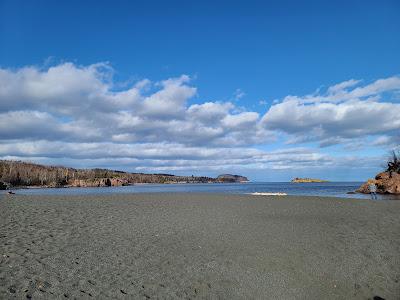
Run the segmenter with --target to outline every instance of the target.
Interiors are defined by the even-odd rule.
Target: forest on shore
[[[235,175],[225,174],[215,178],[204,176],[179,176],[168,174],[156,174],[134,173],[97,168],[93,169],[78,169],[59,166],[47,166],[29,162],[0,160],[0,188],[39,186],[37,187],[66,187],[70,186],[75,187],[115,186],[131,185],[137,183],[204,183],[227,182],[240,182],[247,181],[246,177]]]

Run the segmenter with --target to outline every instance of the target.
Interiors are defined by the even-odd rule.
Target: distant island
[[[319,183],[330,182],[326,180],[325,180],[309,178],[295,178],[290,181],[293,183]]]
[[[215,178],[203,176],[179,176],[168,174],[156,174],[134,173],[97,168],[93,169],[78,169],[59,166],[47,166],[28,162],[16,161],[0,160],[0,189],[5,189],[13,187],[96,187],[119,186],[124,186],[136,184],[154,183],[161,184],[186,183],[226,183],[247,182],[248,178],[238,175],[224,174]]]

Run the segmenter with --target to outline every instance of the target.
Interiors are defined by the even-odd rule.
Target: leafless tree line
[[[16,161],[0,160],[0,181],[11,186],[65,186],[70,184],[75,180],[93,181],[99,179],[118,179],[125,180],[128,184],[141,183],[177,183],[184,182],[188,183],[207,182],[215,182],[216,178],[189,176],[176,176],[168,174],[155,174],[133,173],[128,173],[119,171],[103,169],[77,169],[58,166],[47,166],[26,162]]]

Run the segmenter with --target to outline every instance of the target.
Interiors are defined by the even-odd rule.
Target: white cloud
[[[246,94],[240,89],[236,89],[235,93],[234,94],[234,100],[237,101],[244,97]]]
[[[82,67],[72,63],[64,63],[47,68],[27,67],[16,69],[0,69],[0,157],[10,157],[49,161],[84,162],[98,166],[125,166],[129,164],[137,170],[211,170],[235,168],[242,169],[267,169],[316,168],[341,164],[338,159],[321,153],[319,149],[298,148],[273,152],[254,148],[277,140],[277,135],[283,132],[283,142],[297,144],[308,142],[317,142],[324,147],[336,144],[342,144],[347,147],[350,140],[357,140],[357,145],[365,145],[367,137],[373,146],[387,146],[396,142],[400,127],[400,104],[384,101],[386,94],[400,92],[400,77],[394,77],[378,80],[370,84],[361,86],[362,81],[352,79],[328,88],[326,92],[303,96],[287,96],[281,101],[275,101],[264,115],[238,107],[233,102],[207,101],[189,105],[189,101],[197,95],[197,89],[188,75],[157,82],[144,79],[123,87],[112,79],[114,71],[107,62]],[[239,88],[235,93],[235,101],[245,95]]]
[[[194,104],[189,107],[187,112],[188,114],[188,118],[197,121],[204,123],[211,124],[215,125],[223,118],[228,115],[231,110],[234,109],[234,105],[229,102],[222,103],[218,102],[208,102],[201,104]]]
[[[260,120],[256,113],[248,112],[237,114],[238,109],[230,102],[209,102],[188,106],[187,101],[196,95],[197,89],[190,85],[191,78],[186,75],[154,83],[144,79],[123,90],[114,91],[113,70],[109,64],[101,63],[82,67],[71,63],[65,63],[45,69],[34,67],[27,67],[15,70],[0,69],[0,112],[4,112],[0,139],[37,138],[52,140],[56,139],[74,141],[132,142],[140,143],[157,142],[175,142],[191,145],[199,144],[215,146],[221,144],[228,146],[225,141],[234,139],[235,134],[249,130],[257,131],[259,138],[266,136],[259,133],[266,130],[259,125]],[[232,140],[232,145],[254,144],[254,139]],[[14,122],[12,128],[7,125],[7,118],[14,118],[17,114],[22,121]],[[259,144],[266,140],[258,140]]]
[[[225,127],[234,129],[237,128],[250,127],[250,128],[254,127],[257,123],[259,119],[259,114],[254,112],[245,112],[234,115],[226,115],[222,121],[222,123]]]
[[[332,86],[328,88],[328,94],[330,94],[331,95],[340,93],[344,91],[348,88],[353,87],[359,83],[361,82],[361,80],[357,80],[351,79],[350,80],[342,82],[338,84]]]
[[[196,93],[196,88],[185,85],[191,80],[187,75],[183,75],[179,78],[169,79],[161,82],[162,89],[151,95],[145,98],[143,102],[143,106],[141,112],[145,115],[147,115],[161,118],[164,117],[180,118],[185,111],[186,107],[186,102],[189,98],[193,97]]]
[[[381,94],[400,90],[400,78],[394,77],[386,79],[381,79],[363,87],[358,87],[351,90],[346,90],[361,82],[354,80],[347,81],[329,88],[327,95],[308,95],[303,97],[291,96],[285,98],[283,102],[272,105],[263,118],[263,123],[267,129],[280,131],[289,134],[289,143],[296,143],[316,141],[325,146],[341,143],[345,143],[347,139],[362,138],[380,135],[398,135],[400,131],[400,104],[381,101]]]
[[[72,165],[76,165],[83,161],[89,162],[93,166],[123,167],[138,171],[148,169],[159,171],[174,170],[222,170],[231,168],[244,170],[259,169],[267,169],[320,168],[336,164],[336,159],[328,155],[319,153],[314,150],[303,148],[298,148],[268,152],[251,148],[216,148],[190,147],[180,144],[168,144],[164,143],[150,144],[125,144],[103,143],[72,143],[42,140],[34,142],[17,142],[0,143],[0,158],[9,158],[38,161],[48,159],[67,160],[73,162]]]

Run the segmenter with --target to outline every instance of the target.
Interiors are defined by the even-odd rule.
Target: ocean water
[[[286,193],[290,195],[317,196],[328,196],[350,198],[369,199],[370,195],[356,194],[347,194],[347,192],[355,191],[363,182],[339,182],[317,183],[301,183],[279,182],[251,182],[249,183],[224,183],[202,184],[140,184],[131,186],[115,187],[79,188],[46,188],[22,189],[15,191],[19,194],[32,195],[75,195],[98,194],[125,193],[173,193],[177,192],[210,193],[247,194],[256,192],[273,193]],[[384,196],[380,195],[378,199],[400,199],[400,197],[392,196]]]

